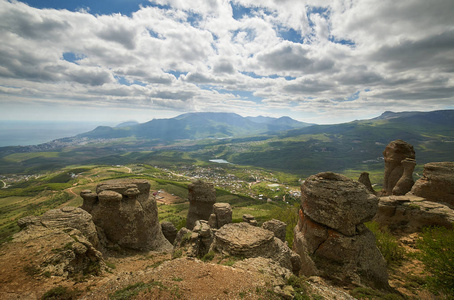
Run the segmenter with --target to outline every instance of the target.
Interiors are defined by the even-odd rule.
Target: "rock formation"
[[[187,218],[186,228],[192,230],[197,220],[204,220],[208,221],[211,214],[213,210],[213,205],[216,201],[216,192],[213,185],[199,180],[188,186],[188,198],[190,203]]]
[[[369,173],[367,172],[362,172],[359,177],[358,182],[364,184],[368,191],[373,194],[376,195],[376,193],[372,186],[369,176]]]
[[[85,211],[79,208],[69,207],[51,210],[39,217],[33,216],[20,219],[18,224],[22,230],[14,236],[12,244],[17,243],[23,244],[21,253],[31,251],[27,256],[34,257],[34,261],[38,263],[36,267],[40,272],[58,276],[73,276],[79,274],[89,274],[98,275],[103,272],[106,267],[101,254],[93,244],[99,244],[95,226],[90,215]],[[41,249],[37,254],[36,249]]]
[[[130,179],[126,180],[113,180],[97,185],[96,193],[86,190],[81,192],[81,196],[84,200],[82,207],[93,216],[93,221],[103,232],[109,243],[115,245],[126,248],[138,250],[161,250],[170,249],[171,245],[166,239],[162,233],[158,218],[158,214],[156,202],[149,197],[150,185],[147,180],[139,180]]]
[[[402,161],[403,173],[401,177],[398,181],[395,186],[392,190],[392,194],[395,195],[404,195],[411,190],[411,189],[414,184],[413,175],[412,176],[416,164],[415,160],[410,158],[407,158]]]
[[[194,227],[192,231],[188,229],[183,227],[177,234],[175,239],[174,246],[173,257],[178,257],[184,255],[190,257],[196,257],[200,258],[209,252],[210,247],[213,241],[213,233],[207,221],[203,220],[197,220]]]
[[[254,216],[250,214],[244,214],[242,217],[243,222],[245,222],[250,224],[254,226],[257,226],[258,224]]]
[[[232,209],[229,203],[215,203],[213,206],[213,213],[210,215],[209,220],[209,225],[213,228],[219,229],[220,228],[224,225],[232,222]]]
[[[356,181],[351,180],[344,176],[329,172],[310,176],[301,187],[302,197],[298,223],[294,230],[294,251],[300,255],[302,262],[302,273],[307,276],[314,275],[319,275],[344,284],[362,284],[382,289],[389,288],[387,277],[386,262],[376,246],[374,235],[362,224],[371,220],[377,211],[378,205],[378,198],[367,191],[364,185]]]
[[[253,226],[245,222],[240,223],[235,223],[227,224],[215,232],[214,239],[211,250],[227,255],[243,257],[247,258],[258,257],[270,258],[279,263],[282,267],[298,272],[300,267],[299,262],[299,257],[283,242],[279,239],[275,237],[273,232],[259,227]]]
[[[403,233],[407,233],[420,232],[424,227],[431,226],[442,226],[451,229],[454,223],[454,211],[447,206],[441,203],[436,203],[420,197],[409,194],[401,196],[380,197],[378,212],[373,219],[382,226],[386,226],[392,231]]]
[[[447,203],[449,205],[454,206],[454,162],[432,162],[424,165],[423,177],[417,180],[411,191],[414,195],[425,198],[430,201]]]
[[[383,153],[385,164],[385,170],[383,188],[383,195],[392,195],[395,187],[405,173],[405,177],[402,181],[402,185],[396,188],[395,193],[404,194],[410,191],[411,187],[410,182],[410,178],[414,168],[414,164],[412,164],[412,159],[414,163],[415,153],[413,146],[408,143],[401,140],[396,140],[387,145]],[[404,174],[404,166],[408,167],[407,170]],[[406,159],[408,160],[405,164],[401,163]],[[410,171],[412,165],[413,165],[413,169]]]
[[[161,229],[163,234],[168,241],[172,244],[174,243],[177,234],[177,230],[176,228],[171,222],[165,221],[161,223]]]
[[[267,221],[262,224],[262,228],[270,231],[274,233],[275,237],[279,238],[281,241],[285,242],[287,224],[279,220],[273,219],[268,221]]]

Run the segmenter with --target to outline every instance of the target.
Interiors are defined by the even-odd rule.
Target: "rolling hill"
[[[144,163],[176,168],[197,164],[214,164],[208,161],[215,159],[224,159],[233,164],[257,167],[305,176],[328,170],[337,172],[364,171],[381,172],[383,168],[382,152],[389,142],[398,139],[404,140],[414,145],[419,166],[427,162],[440,161],[454,161],[454,109],[429,112],[408,112],[398,113],[386,112],[377,118],[332,125],[312,125],[296,123],[289,118],[276,119],[263,117],[245,118],[235,114],[219,113],[197,113],[185,114],[172,119],[157,119],[146,123],[117,128],[99,127],[95,130],[82,135],[36,146],[0,148],[0,174],[17,173],[34,173],[44,170],[58,169],[69,165],[92,164],[107,164],[111,165]]]

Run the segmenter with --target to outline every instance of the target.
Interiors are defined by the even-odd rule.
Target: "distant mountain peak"
[[[123,122],[117,125],[116,128],[127,127],[134,126],[139,124],[140,123],[134,120],[130,120],[130,121]]]

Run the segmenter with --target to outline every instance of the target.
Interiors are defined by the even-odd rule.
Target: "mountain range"
[[[142,124],[131,122],[122,123],[115,127],[100,126],[92,131],[79,135],[79,137],[98,138],[122,138],[134,136],[139,139],[171,141],[176,140],[212,138],[224,138],[256,135],[277,132],[286,130],[311,126],[312,124],[297,121],[288,117],[275,118],[259,116],[260,117],[243,117],[234,113],[186,113],[170,119],[154,119],[148,122]]]

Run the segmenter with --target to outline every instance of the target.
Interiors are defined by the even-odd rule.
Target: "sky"
[[[427,111],[454,108],[454,0],[348,0],[328,1],[296,0],[113,0],[109,1],[67,0],[39,0],[10,1],[0,0],[0,120],[42,120],[98,122],[146,121],[156,118],[169,118],[188,112],[233,112],[245,116],[288,116],[301,121],[322,124],[338,123],[375,117],[386,111]]]

